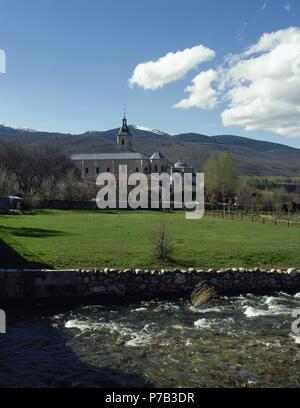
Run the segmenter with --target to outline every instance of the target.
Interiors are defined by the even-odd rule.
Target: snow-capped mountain
[[[161,131],[156,129],[149,128],[144,126],[132,124],[133,125],[129,125],[129,127],[139,130],[140,130],[153,133],[159,135],[166,136],[170,136],[170,134]]]
[[[128,126],[135,140],[142,139],[168,139],[171,135],[162,131],[156,129],[152,129],[145,126],[139,125],[130,124]],[[118,128],[104,130],[100,130],[88,131],[81,135],[92,137],[100,137],[105,139],[114,140],[116,139],[116,135],[119,130],[119,126]]]
[[[32,129],[19,126],[2,123],[0,123],[0,135],[2,134],[9,135],[7,134],[12,134],[28,132],[33,133],[31,132],[36,132],[36,131]]]
[[[7,135],[14,134],[14,135],[26,132],[34,133],[39,131],[28,128],[4,123],[0,123],[0,135]],[[172,136],[168,133],[164,132],[157,129],[153,129],[142,125],[138,125],[132,124],[128,126],[131,128],[135,134],[140,132],[138,131],[140,131],[144,134],[149,134],[165,137]],[[85,132],[84,134],[89,135],[87,134],[94,135],[92,134],[108,133],[112,131],[112,129],[106,129],[104,130],[93,130]],[[49,132],[44,132],[47,133]]]
[[[145,126],[139,125],[131,124],[129,125],[128,125],[130,129],[136,130],[144,132],[151,133],[155,135],[164,136],[171,136],[171,134],[161,131],[157,129],[153,129]],[[113,130],[111,129],[97,129],[99,130],[94,130],[85,132],[85,134],[91,134],[105,132],[110,132]]]

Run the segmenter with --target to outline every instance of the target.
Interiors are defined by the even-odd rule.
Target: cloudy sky
[[[77,133],[94,129],[118,127],[125,103],[129,122],[172,133],[193,132],[208,134],[233,134],[284,143],[300,148],[300,5],[298,0],[57,0],[0,0],[0,56],[6,53],[6,73],[0,73],[0,123],[8,123],[40,130],[59,131]]]

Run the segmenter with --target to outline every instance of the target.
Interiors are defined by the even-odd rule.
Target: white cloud
[[[242,54],[225,56],[223,66],[199,73],[185,90],[190,95],[173,106],[173,107],[186,109],[194,107],[204,109],[212,109],[221,101],[225,104],[225,108],[221,115],[224,126],[239,126],[249,131],[259,130],[268,131],[288,137],[300,137],[300,28],[293,27],[262,35],[256,44],[250,46]]]
[[[224,95],[229,105],[222,114],[222,119],[225,126],[234,125],[241,126],[247,130],[265,130],[289,137],[300,137],[300,72],[296,69],[300,54],[300,28],[290,28],[271,33],[264,34],[257,43],[247,49],[245,53],[224,73],[227,87]]]
[[[299,37],[300,29],[297,27],[291,27],[289,28],[270,33],[263,34],[257,43],[249,47],[243,55],[248,56],[252,54],[261,52],[266,51],[271,51],[277,47],[281,44],[290,43],[295,44],[299,44]]]
[[[187,109],[193,107],[201,108],[206,109],[212,109],[216,106],[217,100],[217,94],[216,90],[212,88],[212,84],[217,78],[217,72],[211,69],[210,70],[202,72],[193,78],[192,83],[184,90],[190,94],[187,98],[183,99],[173,106],[179,108]]]
[[[225,56],[222,65],[206,71],[199,72],[184,90],[188,95],[173,106],[175,108],[187,109],[191,108],[212,109],[217,106],[224,106],[221,116],[224,126],[239,126],[249,131],[259,130],[268,131],[291,138],[300,138],[300,27],[291,27],[279,31],[263,34],[256,43],[246,48],[243,53]],[[157,89],[168,83],[184,76],[190,69],[194,68],[202,62],[213,58],[214,52],[202,46],[198,46],[175,53],[170,53],[156,61],[147,62],[136,67],[129,83],[139,85],[146,89]]]
[[[160,88],[169,83],[180,79],[189,71],[204,62],[212,59],[215,55],[214,51],[202,45],[199,45],[194,47],[185,49],[184,51],[171,52],[155,61],[150,61],[137,65],[135,68],[132,76],[129,80],[130,85],[136,85],[146,89],[150,89],[154,90]]]

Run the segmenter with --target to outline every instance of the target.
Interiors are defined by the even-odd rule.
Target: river
[[[29,308],[11,309],[7,310],[7,334],[0,335],[0,386],[13,387],[133,387],[143,387],[151,386],[160,387],[300,387],[300,347],[292,330],[292,312],[300,307],[300,294],[292,295],[281,293],[272,296],[255,296],[250,294],[236,297],[220,297],[197,309],[191,308],[188,299],[173,301],[152,300],[114,306],[102,305],[73,305],[68,307],[58,304],[52,305],[37,305]]]

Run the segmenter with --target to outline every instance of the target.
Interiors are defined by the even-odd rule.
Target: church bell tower
[[[121,151],[128,152],[132,151],[132,136],[129,130],[127,123],[127,119],[125,115],[124,113],[124,115],[122,125],[117,135],[117,141],[118,149]]]

